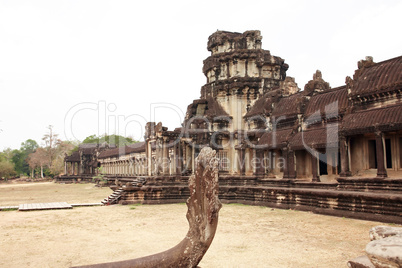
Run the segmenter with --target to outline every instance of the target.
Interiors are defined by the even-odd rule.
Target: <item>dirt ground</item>
[[[110,188],[106,187],[101,188],[99,187],[95,187],[94,184],[61,184],[50,182],[41,182],[37,183],[18,183],[0,184],[0,206],[16,206],[23,203],[59,202],[66,202],[71,204],[76,203],[86,203],[99,202],[109,195],[112,192]]]
[[[188,207],[184,204],[154,205],[86,207],[65,210],[35,211],[29,212],[7,211],[0,212],[0,267],[68,267],[74,265],[80,265],[122,260],[144,256],[165,250],[179,243],[186,234],[188,227],[185,215]],[[200,264],[202,267],[347,267],[347,261],[363,254],[365,246],[369,241],[368,232],[371,227],[378,225],[387,225],[381,223],[318,215],[312,213],[232,204],[223,206],[220,212],[218,228],[214,241]],[[62,185],[47,183],[48,184],[12,185],[0,185],[0,205],[18,205],[18,203],[64,201],[70,203],[98,202],[112,191],[106,188],[99,189],[90,184]]]

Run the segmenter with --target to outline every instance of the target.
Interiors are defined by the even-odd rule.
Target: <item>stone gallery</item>
[[[65,158],[65,175],[58,180],[89,179],[96,175],[101,175],[115,192],[104,202],[135,203],[168,203],[185,201],[190,194],[186,185],[190,175],[194,173],[196,158],[203,147],[210,147],[217,151],[219,174],[220,199],[224,202],[233,202],[282,208],[305,210],[332,215],[402,223],[402,56],[376,63],[371,56],[359,62],[353,77],[346,77],[345,84],[333,89],[324,79],[325,75],[317,70],[302,91],[293,78],[285,75],[288,67],[283,59],[262,48],[262,37],[259,31],[248,31],[241,33],[218,31],[209,36],[207,48],[212,54],[204,61],[203,71],[207,80],[205,85],[201,87],[201,95],[188,106],[185,118],[181,126],[170,131],[161,123],[147,122],[144,141],[116,149],[106,144],[82,144],[77,152]]]

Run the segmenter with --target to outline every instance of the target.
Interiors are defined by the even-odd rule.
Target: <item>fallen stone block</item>
[[[366,249],[366,253],[370,260],[376,267],[383,268],[397,268],[402,267],[402,234],[398,234],[396,235],[377,240],[374,240],[367,244]]]
[[[370,238],[371,241],[376,240],[377,240],[388,237],[398,235],[398,234],[402,235],[402,228],[397,227],[383,226],[378,226],[371,228],[369,232]]]
[[[375,267],[370,260],[366,255],[355,258],[347,263],[347,264],[349,268],[375,268]]]

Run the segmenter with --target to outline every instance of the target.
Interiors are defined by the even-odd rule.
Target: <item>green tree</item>
[[[4,152],[0,152],[0,162],[4,161],[8,161],[11,162],[12,160],[13,153],[11,148],[7,148],[2,151]]]
[[[29,139],[22,143],[21,144],[20,150],[16,149],[12,151],[12,156],[11,160],[14,164],[14,168],[17,173],[18,174],[22,174],[26,175],[30,173],[29,165],[27,161],[28,155],[34,152],[38,147],[38,146],[37,142],[31,139]]]
[[[106,135],[97,136],[94,134],[95,135],[91,135],[84,139],[83,143],[90,143],[101,144],[105,142],[109,144],[110,145],[114,145],[117,147],[119,147],[131,144],[138,142],[129,137],[125,137],[118,135],[113,134],[113,135]]]
[[[0,164],[0,178],[4,178],[7,179],[15,176],[16,174],[16,173],[14,169],[14,164],[8,161],[1,161]]]
[[[35,140],[29,139],[27,140],[21,144],[21,146],[20,150],[25,152],[28,155],[34,152],[39,147],[38,143]]]
[[[70,154],[72,150],[73,150],[75,145],[73,143],[66,141],[60,141],[55,149],[55,154],[54,158],[52,162],[51,168],[49,168],[51,175],[58,175],[64,173],[64,158],[66,154]]]
[[[23,174],[24,174],[25,168],[25,162],[26,158],[25,154],[21,150],[15,149],[12,152],[13,156],[12,157],[12,163],[14,164],[14,168],[18,175]]]

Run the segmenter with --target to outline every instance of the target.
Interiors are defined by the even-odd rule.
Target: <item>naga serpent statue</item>
[[[222,205],[218,197],[218,161],[215,151],[208,147],[204,147],[198,156],[195,161],[195,173],[189,178],[189,184],[190,196],[187,201],[188,210],[186,215],[189,223],[189,229],[187,234],[183,240],[176,246],[166,251],[156,254],[140,258],[122,261],[83,266],[78,267],[97,268],[114,268],[137,267],[141,268],[160,267],[196,267],[199,263],[211,244],[217,229],[219,211]]]

